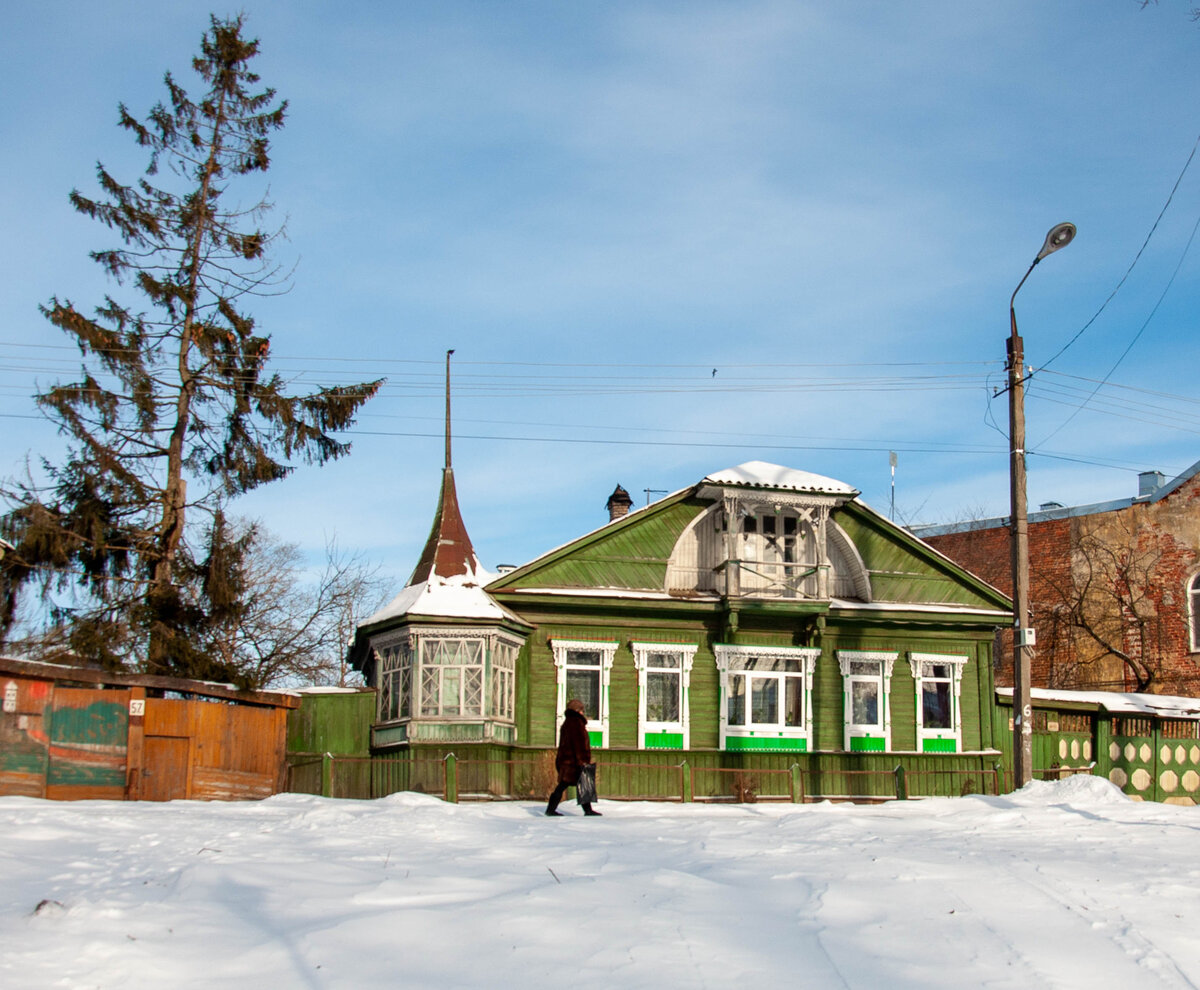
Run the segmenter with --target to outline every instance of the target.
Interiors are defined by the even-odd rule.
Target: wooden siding
[[[569,553],[551,554],[543,564],[520,570],[511,582],[503,580],[494,583],[491,588],[511,587],[616,588],[635,590],[664,590],[667,564],[678,537],[693,518],[707,507],[707,503],[692,499],[666,505],[660,509],[653,507],[627,517],[627,521],[611,530],[572,544]]]
[[[124,691],[55,687],[52,705],[45,710],[48,715],[46,733],[48,757],[45,797],[59,800],[123,798],[126,774],[126,739],[128,731],[128,693]]]
[[[851,502],[834,512],[833,517],[856,546],[870,575],[874,601],[934,604],[957,604],[989,609],[1008,609],[1010,604],[1003,596],[924,548],[914,537],[905,538],[901,531],[889,529]]]
[[[538,622],[538,633],[529,640],[519,659],[521,740],[531,746],[554,746],[557,732],[557,672],[549,642],[553,639],[612,641],[618,642],[610,678],[609,705],[609,750],[637,750],[638,682],[630,642],[699,643],[690,676],[689,715],[692,752],[719,747],[719,675],[715,661],[714,644],[794,647],[801,634],[772,615],[751,616],[732,637],[725,634],[723,616],[715,615],[690,619],[635,615],[623,621],[597,615],[590,623],[579,613],[570,618],[548,613],[529,617]],[[843,682],[835,651],[843,649],[895,652],[890,688],[892,752],[917,751],[915,685],[908,659],[910,652],[967,656],[960,687],[960,713],[963,752],[991,748],[992,690],[989,629],[970,634],[946,625],[915,629],[840,626],[830,621],[819,638],[821,653],[814,672],[812,698],[812,735],[814,751],[835,752],[843,750]]]
[[[376,693],[372,690],[344,693],[303,693],[300,707],[289,712],[287,719],[287,749],[289,753],[331,753],[339,755],[368,755],[370,747],[370,726],[375,716]]]
[[[146,699],[144,733],[147,743],[153,740],[180,740],[188,746],[185,780],[180,781],[177,775],[168,791],[169,796],[203,800],[231,800],[267,797],[281,789],[285,762],[286,710],[235,706],[214,702]],[[167,799],[158,784],[138,781],[138,788],[149,787],[149,791],[135,796],[151,799]],[[141,771],[143,780],[156,771],[152,764]],[[182,748],[177,742],[170,750],[176,760]]]

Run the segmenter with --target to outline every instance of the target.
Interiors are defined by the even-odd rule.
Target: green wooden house
[[[376,753],[410,760],[454,752],[458,760],[515,763],[553,747],[566,701],[581,698],[608,792],[642,797],[676,779],[663,768],[688,768],[681,794],[719,797],[746,787],[747,774],[760,795],[850,796],[892,792],[898,766],[914,792],[946,793],[993,788],[999,753],[994,738],[993,631],[1011,619],[1009,599],[864,504],[850,484],[759,461],[720,471],[637,512],[620,486],[610,500],[608,524],[501,576],[487,574],[479,565],[461,519],[448,457],[434,527],[413,578],[394,601],[359,627],[353,658],[379,693],[372,743]]]

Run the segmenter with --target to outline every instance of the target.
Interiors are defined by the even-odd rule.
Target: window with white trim
[[[421,673],[421,699],[420,712],[422,716],[483,717],[483,675],[484,641],[480,638],[422,638],[419,642]]]
[[[603,748],[609,744],[609,683],[613,661],[618,644],[612,641],[550,640],[557,671],[557,710],[561,722],[568,700],[577,699],[583,703],[591,745]]]
[[[413,653],[411,641],[407,637],[375,650],[375,678],[377,689],[377,721],[386,722],[409,717],[412,713]]]
[[[1200,571],[1190,579],[1187,596],[1190,639],[1190,652],[1200,652]]]
[[[838,650],[837,654],[843,681],[844,749],[850,751],[886,751],[891,749],[889,686],[894,662],[898,654],[893,652],[871,652]]]
[[[726,750],[781,751],[806,751],[811,749],[812,675],[821,650],[812,648],[736,646],[718,644],[714,649],[720,680],[720,746]]]
[[[690,675],[697,645],[631,643],[639,683],[639,720],[638,741],[640,749],[687,749],[690,744],[688,702]]]
[[[515,700],[515,679],[516,659],[520,649],[517,645],[498,639],[494,644],[491,657],[490,674],[490,690],[489,713],[491,717],[510,722],[514,720]]]
[[[915,685],[917,741],[918,749],[923,752],[958,752],[962,750],[960,705],[962,671],[967,661],[967,656],[917,653],[909,653],[909,661]]]
[[[815,539],[812,524],[794,509],[767,505],[747,510],[741,521],[740,573],[739,578],[741,594],[757,596],[812,597],[817,593]]]

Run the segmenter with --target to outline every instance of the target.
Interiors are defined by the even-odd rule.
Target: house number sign
[[[15,713],[17,709],[17,705],[18,687],[15,681],[10,681],[5,684],[3,704],[3,711],[7,713]]]
[[[129,705],[129,715],[132,717],[142,717],[145,713],[145,703],[144,699],[131,699]]]

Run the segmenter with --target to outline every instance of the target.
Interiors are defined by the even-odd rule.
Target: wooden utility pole
[[[1011,559],[1013,580],[1013,660],[1014,682],[1013,707],[1013,758],[1015,785],[1020,787],[1032,780],[1032,732],[1030,687],[1031,655],[1036,636],[1029,620],[1029,563],[1026,484],[1023,342],[1017,331],[1014,310],[1010,307],[1011,334],[1007,344],[1009,404],[1010,450]]]
[[[1072,223],[1060,223],[1050,230],[1039,253],[1014,291],[1010,300],[1010,336],[1007,343],[1010,451],[1011,552],[1013,595],[1013,660],[1014,682],[1013,705],[1013,762],[1015,787],[1021,787],[1033,780],[1032,749],[1031,670],[1032,651],[1036,640],[1029,613],[1029,559],[1026,484],[1026,440],[1024,406],[1024,365],[1023,342],[1018,332],[1015,314],[1015,298],[1032,271],[1043,258],[1070,243],[1077,231]]]

